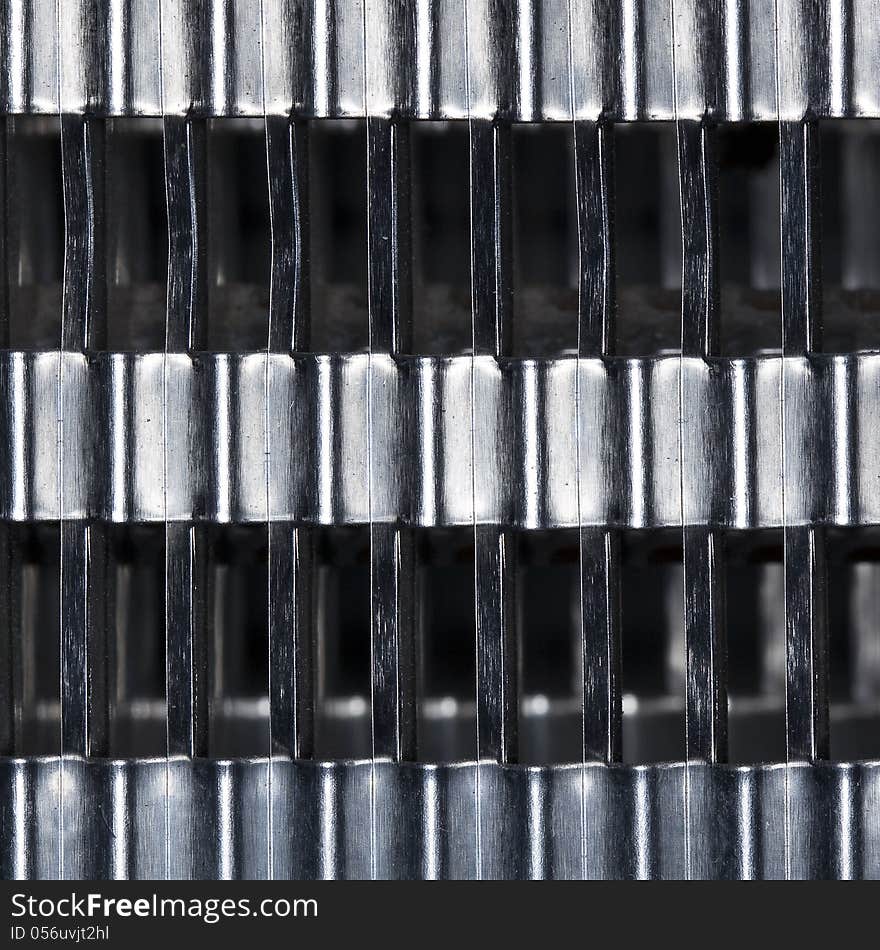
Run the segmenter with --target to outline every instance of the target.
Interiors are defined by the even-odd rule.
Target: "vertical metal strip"
[[[171,772],[171,763],[206,756],[209,749],[209,713],[208,646],[204,620],[205,596],[202,567],[204,563],[203,537],[191,521],[166,518],[165,529],[165,648],[167,725],[166,748],[169,765],[169,782],[174,792],[185,792],[185,788],[178,788],[180,772]],[[185,826],[185,817],[172,808],[169,814],[169,850],[166,856],[169,876],[188,875],[189,843],[185,837],[190,831]],[[166,449],[165,466],[166,482],[172,482],[174,475],[168,443],[170,401],[167,395],[172,372],[166,362]],[[174,317],[169,309],[169,324]]]
[[[286,768],[275,763],[314,757],[316,744],[316,637],[314,548],[312,530],[301,525],[302,511],[290,512],[290,472],[283,448],[287,444],[289,383],[301,367],[291,354],[308,351],[311,343],[311,291],[310,140],[308,121],[295,113],[305,114],[312,52],[311,6],[289,0],[261,0],[261,30],[260,41],[271,241],[271,264],[265,387],[266,509],[268,548],[269,727],[268,812],[268,871],[270,878],[290,876],[292,867],[302,867],[288,850],[287,803],[292,793]]]
[[[101,676],[93,680],[88,666],[89,606],[89,528],[79,512],[68,512],[69,502],[78,500],[73,490],[82,473],[76,471],[80,460],[66,457],[67,437],[74,432],[76,413],[83,407],[70,404],[64,376],[76,373],[87,350],[102,347],[106,329],[106,286],[104,278],[104,133],[102,121],[72,114],[62,117],[61,133],[65,223],[65,250],[59,388],[60,461],[59,502],[61,526],[62,740],[63,754],[88,755],[93,742],[102,750],[106,742],[106,719],[99,711],[107,705],[100,697]],[[89,702],[95,702],[95,718],[90,722]]]
[[[582,120],[574,122],[575,175],[577,202],[579,281],[578,312],[578,349],[583,358],[613,356],[615,345],[616,298],[613,210],[614,172],[614,126],[605,118],[594,121]]]
[[[725,637],[723,537],[713,526],[713,500],[702,487],[713,482],[705,477],[716,465],[721,442],[707,397],[713,373],[712,358],[718,354],[720,330],[716,132],[713,116],[718,104],[715,52],[722,33],[719,4],[672,0],[673,95],[676,124],[681,245],[681,346],[679,370],[679,434],[680,512],[682,533],[685,676],[684,869],[687,878],[693,877],[695,860],[707,852],[702,810],[703,790],[693,769],[694,764],[723,762],[727,755],[726,641]]]
[[[269,526],[269,598],[270,730],[271,754],[277,758],[310,759],[315,753],[315,624],[313,602],[313,574],[314,554],[309,529],[294,526],[284,521],[271,520]]]
[[[396,357],[411,349],[412,334],[409,184],[410,180],[409,124],[381,116],[367,119],[368,239],[368,289],[370,344],[370,472],[372,753],[374,758],[398,762],[416,757],[414,549],[410,530],[390,520],[380,505],[380,489],[384,487],[376,469],[379,457],[388,455],[387,441],[396,435],[378,418],[390,390],[396,386]]]
[[[163,504],[163,534],[164,538],[162,591],[163,595],[163,622],[165,657],[165,699],[166,721],[165,755],[164,808],[163,822],[164,828],[164,879],[171,879],[171,827],[170,786],[171,780],[168,705],[168,598],[167,587],[168,565],[167,545],[168,531],[168,428],[167,424],[168,378],[168,287],[166,283],[166,303],[162,384],[162,482]],[[168,236],[168,258],[166,266],[166,282],[170,277],[171,268],[170,241],[171,232],[168,201],[169,187],[168,169],[165,160],[165,115],[168,108],[168,85],[170,78],[166,76],[165,59],[166,54],[165,15],[164,3],[160,0],[157,11],[158,17],[158,60],[160,101],[163,123],[163,181],[166,199],[166,232]]]
[[[275,520],[275,513],[269,508],[269,607],[271,744],[273,753],[308,759],[314,754],[315,737],[314,708],[314,617],[312,591],[312,545],[309,530]],[[308,350],[310,343],[310,324],[308,124],[291,118],[266,116],[272,238],[272,268],[270,293],[269,354],[289,354]],[[270,434],[275,423],[271,399],[273,361],[270,355],[267,401]],[[267,447],[270,469],[269,504],[276,493],[271,487],[275,482],[271,441]]]
[[[0,116],[0,347],[9,348],[12,293],[11,269],[18,256],[14,252],[14,243],[12,233],[12,203],[13,184],[11,171],[12,165],[14,119],[11,115]]]
[[[799,862],[801,843],[794,800],[796,775],[790,764],[822,760],[830,755],[827,683],[827,579],[824,561],[824,532],[813,524],[812,472],[808,476],[803,466],[805,413],[804,386],[814,373],[810,356],[821,349],[821,301],[819,191],[819,133],[816,117],[824,109],[823,91],[814,79],[825,74],[828,53],[826,3],[803,0],[776,0],[776,91],[779,126],[781,272],[781,338],[782,520],[783,526],[786,683],[786,747],[785,806],[785,874],[787,879],[805,872]]]
[[[106,344],[106,299],[104,203],[105,133],[103,120],[81,115],[63,115],[61,122],[62,164],[65,223],[64,291],[62,305],[62,350],[81,353],[89,349],[103,349]]]
[[[168,710],[168,756],[198,757],[207,754],[208,734],[207,647],[202,613],[204,607],[198,581],[204,554],[196,525],[175,513],[175,520],[168,520],[168,481],[174,476],[168,452],[169,418],[168,391],[173,369],[169,361],[173,354],[188,353],[203,347],[207,292],[205,214],[206,162],[206,128],[202,121],[167,115],[164,120],[166,195],[169,230],[169,257],[165,352],[166,595],[166,687]],[[182,461],[176,458],[174,468]]]
[[[378,762],[399,763],[417,758],[416,639],[416,550],[412,529],[397,517],[413,463],[400,449],[406,425],[401,415],[395,425],[394,407],[398,402],[401,380],[397,358],[413,350],[411,203],[411,151],[409,122],[395,116],[395,106],[406,112],[407,86],[398,67],[408,62],[413,45],[411,11],[404,5],[364,0],[364,86],[366,122],[367,230],[367,264],[369,331],[368,456],[370,548],[371,781],[372,877],[406,875],[404,867],[395,866],[392,830],[388,825],[387,784],[379,782]],[[388,465],[400,462],[400,478],[395,480]]]
[[[77,821],[75,798],[65,786],[75,781],[69,757],[106,756],[109,726],[107,654],[102,608],[94,609],[89,585],[100,558],[93,558],[100,534],[98,527],[90,527],[82,507],[83,492],[77,490],[89,476],[81,470],[88,459],[71,454],[71,445],[81,450],[83,412],[88,408],[74,400],[87,367],[87,351],[106,345],[106,299],[104,227],[104,121],[81,115],[61,115],[61,137],[65,230],[65,245],[61,332],[58,377],[58,475],[60,542],[61,728],[61,877],[78,875],[76,856],[65,851],[65,840]]]
[[[588,477],[589,459],[600,451],[587,420],[601,408],[585,405],[584,388],[591,365],[600,364],[603,384],[608,380],[606,359],[615,353],[616,275],[614,228],[614,130],[612,121],[617,101],[617,63],[613,56],[619,29],[619,10],[612,5],[597,5],[585,0],[568,0],[568,55],[578,260],[578,301],[575,418],[576,488],[579,554],[579,631],[582,669],[581,752],[581,874],[585,879],[609,874],[603,854],[609,851],[609,845],[597,842],[589,827],[587,764],[618,762],[622,755],[622,713],[620,683],[621,574],[619,533],[603,525],[584,525],[584,511],[590,504],[590,495],[603,488]]]
[[[677,132],[682,224],[682,336],[680,394],[685,643],[687,656],[686,693],[686,759],[715,763],[726,760],[727,728],[722,542],[719,532],[709,526],[708,500],[697,495],[697,471],[710,465],[714,441],[702,442],[703,418],[707,410],[703,396],[711,369],[706,360],[717,354],[719,330],[716,167],[714,148],[715,130],[709,120],[677,119]]]
[[[490,107],[497,91],[507,104],[510,78],[497,54],[498,41],[481,8],[466,1],[464,30],[466,67],[465,74],[469,140],[469,172],[471,304],[472,329],[471,406],[472,519],[474,539],[474,573],[476,684],[475,748],[477,763],[474,775],[475,817],[475,875],[482,880],[490,866],[483,849],[491,834],[492,808],[484,808],[483,760],[505,763],[516,761],[518,750],[518,676],[515,631],[515,538],[500,523],[483,523],[478,502],[478,481],[482,492],[496,487],[498,473],[478,471],[477,405],[483,377],[497,369],[497,359],[510,351],[512,311],[511,195],[511,128],[498,113],[506,110]],[[494,433],[480,433],[480,451],[484,453],[483,436],[491,438]],[[499,14],[511,15],[505,4],[496,8]],[[501,34],[509,19],[494,25]],[[501,42],[512,42],[509,35],[500,36]]]
[[[5,520],[0,526],[0,574],[5,580],[0,591],[0,755],[11,756],[19,750],[22,721],[22,679],[21,656],[23,633],[15,622],[17,593],[21,582],[21,566],[13,536],[13,526]],[[15,259],[12,252],[11,195],[11,143],[14,119],[4,115],[0,120],[0,349],[9,348],[12,292],[10,276],[12,263]]]
[[[192,758],[207,755],[209,737],[207,671],[207,646],[204,627],[204,594],[198,581],[198,560],[204,556],[194,524],[184,521],[169,521],[166,527],[166,569],[165,573],[167,733],[168,756]]]
[[[583,669],[582,761],[614,762],[621,758],[621,703],[619,683],[620,647],[620,589],[619,536],[611,529],[583,525],[581,462],[586,440],[581,428],[581,359],[603,359],[614,354],[615,292],[613,214],[613,127],[604,120],[574,122],[574,150],[579,262],[577,420],[577,458],[582,657]]]
[[[498,523],[482,523],[479,515],[476,431],[477,404],[484,367],[489,368],[510,351],[512,307],[511,266],[511,180],[510,127],[505,122],[472,117],[469,121],[473,368],[472,375],[472,426],[474,462],[474,519],[477,682],[477,758],[507,763],[516,761],[518,750],[517,646],[515,624],[515,538],[511,530]]]
[[[310,300],[309,161],[309,128],[307,122],[294,117],[266,115],[266,125],[270,218],[272,229],[272,261],[271,265],[269,345],[270,352],[287,354],[309,349],[311,323]]]
[[[792,416],[804,373],[809,373],[809,355],[821,349],[821,325],[818,168],[820,144],[818,126],[814,121],[792,122],[780,121],[781,228],[782,232],[782,334],[783,356],[782,402],[783,440],[783,496],[786,655],[786,744],[788,761],[816,761],[829,757],[829,717],[827,687],[827,581],[824,560],[824,531],[810,524],[806,507],[806,487],[793,475],[792,458],[799,451]]]
[[[207,299],[206,180],[207,142],[205,121],[176,115],[165,115],[163,125],[166,193],[169,233],[169,258],[166,333],[166,348],[169,353],[181,353],[204,348]]]
[[[21,740],[24,714],[33,715],[33,709],[25,709],[23,702],[23,651],[25,636],[20,621],[20,595],[22,575],[22,566],[13,532],[9,524],[0,524],[0,570],[6,580],[0,590],[0,718],[0,756],[13,756],[21,752]]]
[[[617,532],[582,525],[580,531],[581,637],[584,671],[582,733],[582,761],[610,763],[620,761],[622,755],[620,674],[620,542]]]
[[[276,369],[295,352],[308,351],[310,344],[311,314],[310,283],[309,143],[308,123],[286,115],[266,114],[266,133],[272,254],[265,399],[267,479],[269,686],[269,876],[275,878],[277,867],[286,867],[282,855],[275,856],[276,823],[273,761],[277,759],[307,759],[315,756],[315,668],[314,553],[310,529],[289,523],[286,512],[275,511],[276,500],[285,497],[286,469],[273,451],[273,434],[286,418],[283,408],[275,405]],[[266,50],[265,22],[261,48]]]
[[[191,352],[204,347],[207,309],[206,169],[207,123],[186,114],[202,104],[204,90],[205,6],[190,0],[160,3],[160,54],[166,201],[168,220],[168,264],[163,382],[163,449],[165,553],[165,646],[167,723],[166,746],[166,877],[193,874],[189,818],[178,810],[171,797],[184,794],[188,771],[177,766],[209,752],[208,649],[204,619],[206,590],[204,535],[193,519],[192,502],[182,486],[200,463],[191,456],[193,444],[181,441],[188,428],[180,417],[187,413],[186,385],[192,378]]]

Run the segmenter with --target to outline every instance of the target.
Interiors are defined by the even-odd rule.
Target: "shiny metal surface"
[[[378,849],[387,877],[426,878],[474,878],[478,853],[484,878],[685,878],[687,871],[683,803],[686,774],[692,790],[690,874],[708,878],[877,877],[880,854],[876,820],[878,778],[876,765],[779,765],[736,768],[701,764],[625,767],[596,764],[533,768],[470,763],[433,765],[351,762],[324,763],[256,760],[175,762],[133,760],[66,761],[65,804],[71,819],[64,857],[67,876],[90,878],[265,878],[368,878]],[[5,761],[0,767],[9,798],[2,856],[4,876],[58,877],[60,873],[56,812],[59,807],[58,758]],[[179,831],[168,868],[163,821],[167,800],[175,813]],[[476,800],[482,811],[481,852],[475,850]],[[269,851],[266,832],[270,806],[275,827]],[[474,798],[475,775],[482,773],[480,800]],[[378,834],[370,834],[370,814],[375,813]],[[786,835],[786,810],[792,812],[791,835]]]
[[[4,24],[2,103],[6,112],[57,114],[60,99],[71,111],[118,115],[245,115],[356,116],[401,114],[410,117],[569,121],[573,110],[578,118],[667,119],[710,112],[716,119],[777,120],[775,18],[780,17],[780,58],[793,81],[783,89],[785,116],[879,116],[880,104],[873,76],[880,39],[870,4],[832,0],[735,0],[707,3],[686,0],[543,0],[539,2],[472,3],[467,0],[416,0],[403,5],[384,0],[211,0],[5,0],[0,9]],[[674,32],[677,63],[675,81],[671,53]]]
[[[372,519],[425,527],[472,524],[510,524],[529,529],[611,525],[638,529],[680,525],[679,398],[681,362],[678,356],[628,359],[567,356],[543,360],[448,357],[371,357],[367,354],[271,354],[269,360],[269,423],[273,438],[268,485],[272,520],[318,525],[369,524],[368,459],[373,471]],[[61,364],[69,419],[64,449],[76,476],[65,480],[63,516],[122,522],[159,522],[178,521],[265,522],[266,516],[265,432],[267,417],[265,353],[81,353],[55,351],[0,354],[0,384],[6,394],[0,425],[9,460],[0,479],[0,509],[9,521],[53,521],[59,517],[59,475],[56,454],[54,394]],[[712,442],[708,460],[691,466],[684,484],[685,524],[745,529],[782,527],[783,511],[779,356],[713,359],[685,365],[697,391],[692,408],[700,429],[687,437]],[[798,404],[787,408],[786,430],[792,443],[811,445],[811,459],[800,467],[798,509],[790,500],[788,523],[851,527],[880,525],[880,499],[875,492],[880,355],[863,353],[786,358],[787,373],[798,382]],[[167,497],[162,478],[163,394],[169,470]],[[372,365],[374,426],[372,457],[367,408]],[[578,417],[582,459],[578,492],[575,446]],[[472,413],[479,438],[474,456],[469,437]],[[506,459],[504,479],[494,474],[498,457]],[[836,474],[841,454],[850,460],[848,472]],[[471,398],[472,371],[478,397]]]
[[[877,227],[880,27],[870,3],[825,0],[0,0],[0,837],[0,874],[9,878],[852,878],[880,876],[880,371]]]

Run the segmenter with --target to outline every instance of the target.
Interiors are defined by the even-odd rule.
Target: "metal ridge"
[[[629,121],[710,115],[719,120],[778,120],[775,25],[778,5],[781,61],[803,79],[784,104],[788,116],[878,117],[880,108],[874,65],[880,53],[880,33],[870,3],[800,0],[675,0],[675,56],[678,63],[678,113],[673,92],[673,28],[669,0],[508,0],[489,4],[459,0],[413,0],[405,5],[388,0],[160,0],[4,0],[0,5],[0,111],[12,113],[127,115],[295,115],[305,117],[395,115],[424,119],[500,118],[518,122],[605,118]],[[364,47],[377,51],[365,67]]]
[[[694,400],[687,440],[710,447],[704,463],[690,467],[684,502],[679,498],[678,394],[680,357],[516,359],[486,356],[412,357],[370,354],[160,353],[84,353],[48,351],[0,353],[0,446],[0,514],[11,521],[52,520],[59,518],[54,395],[62,360],[66,413],[65,454],[79,475],[65,484],[63,518],[151,522],[166,518],[162,452],[167,445],[168,475],[167,516],[171,521],[262,522],[273,520],[319,525],[395,522],[425,527],[497,522],[529,530],[593,524],[640,528],[706,523],[736,530],[782,526],[781,424],[778,409],[780,357],[685,359]],[[787,406],[788,437],[812,452],[790,457],[789,474],[801,487],[797,507],[790,503],[788,521],[845,526],[880,525],[880,498],[874,488],[880,443],[880,353],[786,357],[787,379],[798,381],[798,401]],[[373,498],[369,501],[367,393],[373,380]],[[578,508],[576,388],[580,395],[580,521]],[[472,445],[469,435],[472,407],[484,438]],[[266,425],[271,433],[271,454],[266,456]],[[165,386],[170,397],[163,417]],[[503,478],[496,459],[505,459]]]
[[[708,878],[880,878],[880,826],[872,818],[880,801],[880,762],[736,766],[676,763],[637,767],[598,764],[534,767],[465,762],[442,766],[374,761],[207,760],[176,758],[106,760],[55,758],[0,760],[0,812],[2,819],[0,870],[4,878],[371,878],[602,878],[673,879],[685,877],[685,782],[689,787],[692,848],[690,876]],[[483,836],[479,862],[476,849],[475,783],[480,782]],[[173,812],[176,831],[166,852],[168,811]],[[786,807],[796,816],[786,836]],[[269,769],[273,832],[269,838]],[[64,771],[64,794],[59,798],[59,772]]]

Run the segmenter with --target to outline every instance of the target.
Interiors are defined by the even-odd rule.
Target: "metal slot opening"
[[[310,178],[312,233],[312,350],[318,352],[364,350],[368,345],[367,285],[366,124],[363,120],[334,120],[310,123],[311,151]]]
[[[668,123],[635,124],[615,125],[615,191],[614,196],[617,281],[617,351],[624,356],[645,356],[664,351],[679,351],[681,343],[681,233],[676,135],[675,125]]]
[[[335,528],[316,531],[318,679],[318,708],[320,719],[317,729],[317,750],[320,758],[362,758],[370,756],[370,548],[369,531],[365,528]]]
[[[207,150],[208,162],[208,297],[207,344],[211,350],[260,350],[266,347],[270,270],[270,234],[265,125],[262,120],[238,119],[212,119],[208,126]]]
[[[112,351],[160,350],[164,347],[168,236],[164,176],[162,126],[159,120],[115,118],[106,122],[105,145],[106,228],[107,348]]]
[[[6,241],[9,314],[9,346],[14,349],[55,349],[59,345],[61,324],[61,291],[64,261],[64,212],[61,163],[60,122],[56,117],[16,116],[5,119],[7,172]]]
[[[513,352],[515,356],[542,357],[575,350],[577,346],[577,290],[578,278],[573,149],[573,135],[570,123],[550,124],[516,124],[512,131],[513,193],[513,272],[514,306]]]
[[[472,343],[470,312],[470,232],[468,124],[460,122],[420,122],[412,124],[413,218],[413,352],[422,355],[445,355],[468,351]]]

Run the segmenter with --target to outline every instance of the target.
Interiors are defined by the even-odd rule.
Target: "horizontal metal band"
[[[525,0],[489,4],[459,0],[255,0],[1,0],[0,5],[0,109],[13,113],[94,112],[115,115],[155,114],[352,116],[397,114],[436,119],[475,115],[524,121],[590,118],[602,114],[621,119],[663,119],[708,113],[725,120],[776,119],[778,115],[879,116],[880,102],[875,66],[880,56],[880,35],[871,3],[833,0],[730,0],[710,5],[701,0],[674,0],[672,18],[668,0]]]
[[[638,528],[681,525],[682,491],[689,522],[742,530],[782,525],[780,358],[719,359],[496,359],[492,357],[394,358],[384,355],[169,354],[14,352],[0,355],[0,517],[12,520],[53,520],[59,517],[59,377],[64,411],[61,448],[65,468],[63,518],[157,522],[172,521],[260,522],[268,519],[329,525],[395,522],[424,526],[494,523],[532,529],[578,526],[588,524]],[[880,525],[880,354],[786,358],[786,443],[789,447],[788,524]],[[682,483],[679,470],[679,378],[685,366],[693,425],[683,432],[689,468]],[[368,390],[372,384],[373,440],[368,423]],[[580,404],[580,470],[577,465],[577,400]],[[368,492],[368,461],[372,452],[373,496]],[[168,479],[166,494],[162,454],[167,451]]]
[[[880,801],[880,763],[738,767],[677,764],[635,767],[597,765],[532,768],[491,764],[401,765],[379,762],[294,762],[282,760],[94,760],[46,758],[0,760],[0,876],[7,878],[387,878],[738,878],[880,878],[880,826],[874,817]]]

